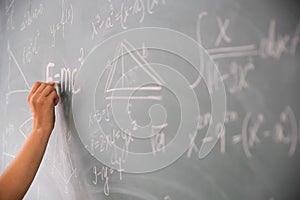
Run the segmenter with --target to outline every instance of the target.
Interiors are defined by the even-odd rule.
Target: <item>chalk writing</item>
[[[91,152],[92,155],[106,151],[110,151],[111,153],[111,163],[117,167],[121,167],[121,162],[125,162],[128,154],[129,144],[134,141],[133,140],[131,133],[127,130],[119,130],[113,129],[111,134],[99,134],[94,136],[91,140],[90,146]],[[119,146],[116,146],[118,142]]]
[[[274,127],[275,135],[275,139],[277,143],[283,142],[288,144],[289,142],[290,144],[289,153],[289,156],[293,156],[295,152],[297,144],[298,136],[297,124],[295,115],[292,109],[288,106],[287,106],[284,111],[280,114],[280,121],[276,123]],[[289,132],[285,130],[289,127],[290,127],[290,135],[285,135]]]
[[[49,82],[57,82],[61,84],[61,92],[71,92],[74,94],[78,93],[80,90],[80,88],[75,88],[75,87],[74,83],[77,71],[77,67],[73,69],[64,67],[57,69],[56,65],[54,63],[50,62],[46,67],[46,81]],[[56,70],[60,70],[59,72],[55,72]]]
[[[244,45],[231,47],[223,47],[219,48],[209,49],[207,51],[213,60],[227,58],[256,56],[260,55],[260,56],[265,58],[270,57],[278,59],[284,54],[295,55],[298,46],[300,42],[300,21],[296,26],[294,34],[292,36],[288,34],[281,35],[276,33],[276,23],[275,19],[271,19],[269,24],[268,37],[261,39],[258,50],[255,44]],[[219,17],[216,17],[216,21],[218,26],[219,32],[214,44],[216,47],[220,45],[223,40],[226,43],[231,43],[233,39],[228,36],[227,31],[229,28],[230,20],[228,19],[223,20]],[[199,14],[196,25],[197,40],[200,45],[203,45],[202,40],[202,36],[201,31],[207,30],[201,27],[202,21],[208,16],[208,12],[204,11]],[[200,59],[202,58],[200,55]]]
[[[104,183],[103,190],[104,194],[107,196],[109,195],[110,191],[109,183],[109,179],[112,174],[116,171],[106,166],[102,166],[100,170],[98,172],[97,167],[98,166],[94,166],[92,169],[93,177],[92,183],[95,185],[97,185],[99,181],[99,178],[97,177],[100,177],[100,181]],[[120,175],[120,180],[122,180],[121,176],[121,172]]]
[[[226,47],[210,49],[207,50],[213,60],[219,59],[241,57],[257,56],[259,55],[264,58],[270,57],[280,59],[283,54],[295,55],[297,48],[300,42],[300,22],[298,23],[294,33],[292,36],[288,34],[281,35],[276,33],[276,22],[273,18],[270,22],[268,32],[268,37],[261,39],[258,50],[255,44],[245,45],[230,47]],[[223,23],[221,18],[217,17],[216,19],[219,29],[219,33],[215,41],[214,45],[219,46],[222,41],[224,41],[229,44],[232,40],[228,35],[226,31],[228,30],[230,21],[226,18]],[[207,12],[203,12],[199,14],[197,24],[197,39],[198,43],[202,45],[202,36],[201,31],[206,29],[201,27],[201,23],[208,14]]]
[[[38,50],[39,50],[37,43],[38,37],[40,36],[40,32],[38,31],[37,31],[35,36],[34,39],[29,39],[29,45],[28,45],[23,48],[23,57],[22,61],[24,64],[28,64],[32,62],[31,61],[33,57],[33,56],[38,54]]]
[[[125,30],[127,29],[127,23],[130,18],[137,18],[137,19],[141,24],[143,22],[146,15],[146,14],[153,15],[158,6],[167,4],[165,0],[157,1],[159,0],[136,0],[131,3],[126,2],[122,2],[120,6],[116,9],[110,1],[110,10],[109,14],[105,16],[105,15],[97,13],[91,23],[93,32],[92,33],[92,39],[94,39],[96,35],[100,34],[105,31],[108,30],[113,27],[119,25]]]
[[[164,152],[165,150],[165,134],[164,132],[160,132],[158,133],[151,138],[151,142],[152,152],[154,155],[158,152]]]
[[[31,0],[27,10],[24,15],[24,20],[25,21],[21,22],[20,29],[22,31],[24,30],[34,22],[37,18],[43,14],[43,10],[44,10],[43,4],[39,4],[39,7],[37,8],[35,8],[32,10]]]
[[[219,46],[222,40],[223,40],[227,43],[231,42],[231,38],[227,35],[226,31],[228,27],[230,22],[229,19],[225,19],[224,23],[220,20],[222,19],[218,17],[217,20],[218,25],[219,29],[219,31],[220,31],[218,36],[215,42],[215,46]]]
[[[272,131],[268,130],[261,131],[263,137],[267,138],[273,134],[273,138],[276,143],[290,144],[288,155],[293,156],[295,152],[297,144],[298,133],[297,132],[297,124],[294,113],[288,105],[280,115],[280,122],[275,123]],[[243,148],[246,156],[251,157],[252,155],[250,150],[254,147],[254,144],[260,143],[260,139],[257,135],[259,129],[264,121],[264,118],[262,114],[258,114],[256,121],[252,122],[250,121],[252,114],[248,112],[243,122],[242,133],[239,138],[236,136],[234,140],[235,143],[242,141]],[[285,132],[290,132],[290,135],[285,135]],[[247,133],[251,136],[248,138]]]
[[[219,89],[218,85],[220,84],[218,78],[219,74],[219,69],[220,67],[224,68],[224,66],[219,66],[220,64],[215,60],[228,58],[249,57],[249,61],[252,56],[258,55],[258,51],[255,44],[249,44],[247,45],[222,47],[207,49],[207,52],[210,56],[215,62],[216,66],[214,67],[210,67],[211,63],[206,63],[204,60],[204,56],[202,50],[199,51],[200,63],[200,67],[199,71],[207,80],[206,84],[210,94]],[[249,71],[254,70],[254,65],[252,61],[250,61],[244,66],[238,65],[235,61],[231,61],[229,68],[229,72],[224,72],[221,76],[221,80],[233,81],[233,84],[228,89],[230,93],[234,93],[242,90],[243,89],[248,88],[248,84],[246,80],[246,77]],[[215,41],[215,46],[219,46],[222,41],[225,41],[226,43],[230,43],[231,39],[226,32],[228,28],[230,22],[228,18],[223,21],[219,16],[216,19],[219,30],[219,33]],[[208,12],[203,12],[198,15],[196,26],[197,41],[202,46],[202,35],[201,31],[206,30],[201,25],[203,20],[208,16]],[[202,79],[199,73],[199,76],[196,81],[191,84],[191,87],[194,88],[198,86],[201,82]]]
[[[198,132],[197,131],[193,134],[190,133],[189,136],[190,141],[190,145],[187,152],[187,158],[190,158],[192,154],[193,151],[198,152],[199,152],[199,149],[195,142],[195,138],[196,138]]]
[[[62,0],[61,5],[61,15],[60,22],[50,25],[51,44],[52,47],[55,47],[56,41],[56,33],[57,31],[61,31],[62,39],[66,38],[65,37],[65,28],[68,24],[68,26],[72,25],[73,21],[73,8],[72,4],[67,2],[66,0]]]
[[[256,142],[256,143],[260,141],[257,137],[257,131],[260,125],[263,121],[263,118],[261,114],[259,114],[258,118],[258,122],[255,122],[255,125],[254,125],[249,128],[251,132],[251,136],[250,136],[252,140],[248,141],[247,132],[248,132],[248,128],[251,116],[251,113],[247,113],[245,118],[243,122],[242,128],[242,132],[241,136],[243,149],[247,157],[251,157],[252,156],[248,146],[253,147],[254,142]]]
[[[230,93],[234,93],[238,91],[240,91],[249,87],[246,78],[249,72],[249,71],[253,71],[255,68],[254,64],[251,62],[246,63],[244,66],[240,65],[238,65],[235,61],[231,62],[229,67],[230,69],[231,70],[227,73],[223,73],[221,76],[221,80],[225,81],[226,83],[226,80],[231,80],[233,81],[232,86],[229,86],[229,91]]]
[[[258,52],[255,45],[253,44],[249,44],[251,45],[245,45],[229,47],[225,47],[209,49],[207,51],[212,58],[213,59],[229,58],[236,57],[251,56],[258,55]],[[215,41],[214,46],[218,47],[223,40],[227,43],[231,43],[232,39],[228,36],[227,31],[229,27],[230,21],[227,17],[224,21],[219,17],[217,17],[216,20],[219,31],[219,33]],[[201,26],[202,22],[205,18],[209,16],[207,11],[199,13],[196,24],[196,28],[197,40],[200,45],[203,45],[202,40],[202,35],[201,31],[206,30],[206,29]],[[203,54],[200,58],[201,59],[203,58]]]
[[[109,104],[108,103],[104,109],[97,109],[92,113],[89,115],[89,127],[92,127],[95,123],[99,123],[103,120],[107,121],[106,122],[110,121],[110,116],[112,116],[111,105]]]
[[[289,34],[281,35],[276,36],[276,22],[273,18],[270,22],[268,33],[268,38],[263,38],[260,43],[260,55],[263,57],[272,57],[278,59],[284,54],[295,55],[297,47],[300,41],[299,39],[300,37],[300,21],[297,26],[294,34],[292,38]]]
[[[233,144],[241,144],[245,155],[249,158],[253,156],[251,150],[257,145],[262,143],[264,138],[272,138],[275,143],[281,143],[287,145],[289,145],[288,156],[292,157],[295,153],[298,141],[299,136],[297,123],[295,115],[293,111],[290,106],[286,106],[286,107],[280,114],[279,121],[274,124],[273,128],[267,129],[263,126],[266,122],[265,116],[261,113],[255,115],[248,111],[242,121],[241,128],[241,133],[239,134],[232,133],[231,140]],[[217,125],[215,130],[216,136],[220,142],[220,149],[221,153],[226,153],[226,138],[231,137],[226,134],[226,127],[231,123],[237,123],[239,117],[237,113],[233,111],[228,111],[225,117],[224,126],[221,124]],[[193,152],[198,153],[200,149],[196,142],[199,132],[196,132],[187,136],[190,138],[191,145],[187,151],[187,158],[191,157]],[[211,113],[205,113],[201,116],[199,116],[198,123],[198,131],[204,130],[209,126],[211,119]],[[205,137],[200,140],[204,143],[210,142],[215,138],[209,137]]]
[[[251,60],[253,56],[260,56],[265,58],[270,57],[278,59],[284,54],[295,55],[298,46],[300,41],[300,21],[298,24],[292,37],[287,34],[277,36],[276,29],[276,21],[272,19],[269,26],[268,37],[264,38],[260,41],[259,49],[257,49],[257,45],[253,44],[207,49],[207,52],[214,61],[221,59],[244,57],[246,57]],[[221,75],[223,81],[233,81],[233,84],[229,85],[228,91],[231,93],[235,93],[249,87],[246,78],[249,72],[255,70],[254,62],[250,61],[243,66],[239,65],[236,61],[231,61],[229,71]],[[207,79],[207,86],[210,93],[211,93],[218,89],[218,83],[216,78],[217,74],[217,71],[210,67],[203,67],[209,65],[203,61],[203,54],[200,50],[200,71]],[[229,43],[233,40],[228,36],[227,31],[229,28],[230,20],[228,19],[223,20],[217,16],[216,20],[218,27],[219,33],[215,41],[214,46],[219,46],[222,42]],[[202,31],[206,30],[201,26],[203,20],[208,16],[208,12],[204,11],[199,14],[196,25],[197,40],[200,45],[203,45],[202,40]],[[193,88],[197,87],[200,83],[202,78],[199,76],[197,79],[191,86]],[[220,67],[224,67],[216,63]]]
[[[300,21],[297,25],[293,34],[278,34],[276,31],[276,23],[275,19],[271,19],[269,24],[268,35],[266,38],[261,39],[259,45],[253,44],[248,44],[237,46],[232,46],[212,48],[206,48],[209,55],[215,61],[219,68],[224,68],[223,63],[222,66],[216,61],[220,59],[239,58],[247,57],[248,61],[247,64],[239,65],[236,60],[230,61],[229,71],[221,74],[223,81],[229,82],[233,82],[233,84],[228,84],[228,90],[230,93],[234,93],[250,88],[246,79],[250,71],[255,71],[255,65],[252,60],[254,56],[260,56],[264,58],[272,57],[270,58],[280,59],[282,55],[286,54],[287,55],[295,56],[298,47],[300,42]],[[225,20],[219,17],[216,17],[217,26],[219,30],[218,36],[215,40],[214,46],[219,46],[223,40],[226,44],[230,44],[234,38],[231,38],[228,33],[230,21],[229,19],[225,18]],[[216,87],[218,84],[216,77],[216,71],[211,70],[203,60],[204,54],[200,51],[200,71],[207,79],[207,83],[206,83],[210,93],[219,88]],[[205,11],[199,14],[196,25],[196,30],[197,40],[200,45],[203,45],[202,40],[202,32],[206,30],[202,25],[203,20],[210,15]],[[193,88],[197,87],[201,81],[200,74],[197,80],[190,85]]]
[[[250,44],[248,45],[234,46],[230,47],[216,48],[208,49],[207,52],[212,56],[210,57],[214,60],[228,58],[248,57],[259,55],[259,52],[254,44]]]
[[[103,166],[101,170],[97,172],[97,169],[95,165],[93,168],[94,178],[95,179],[91,182],[96,185],[98,181],[98,176],[101,176],[101,181],[104,181],[104,189],[103,187],[104,194],[108,196],[109,194],[109,187],[108,183],[109,179],[109,175],[113,173],[113,170]]]

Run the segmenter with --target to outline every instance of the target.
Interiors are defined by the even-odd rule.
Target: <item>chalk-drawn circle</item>
[[[199,56],[199,50],[202,54],[202,59],[204,59],[205,67],[215,68],[216,76],[214,77],[218,86],[216,90],[210,93],[212,118],[206,136],[211,138],[210,142],[202,144],[199,153],[199,158],[203,158],[212,150],[218,139],[218,135],[215,131],[215,127],[220,124],[223,124],[224,120],[226,102],[226,98],[224,86],[217,68],[204,49],[194,40],[186,35],[173,30],[158,28],[140,28],[126,31],[111,37],[95,47],[86,57],[78,73],[75,83],[75,87],[81,86],[80,93],[74,94],[72,105],[76,129],[82,142],[90,153],[97,159],[112,168],[134,173],[141,173],[148,172],[160,169],[172,163],[182,155],[191,144],[190,138],[188,136],[187,132],[197,131],[197,118],[196,116],[200,114],[197,109],[190,109],[190,106],[182,107],[192,113],[190,116],[188,112],[183,113],[183,120],[188,119],[193,115],[191,126],[185,130],[181,130],[172,141],[165,150],[166,153],[156,154],[137,154],[130,152],[126,148],[126,162],[115,159],[114,154],[124,154],[117,145],[111,142],[111,148],[107,149],[103,148],[103,142],[108,136],[99,129],[98,123],[93,123],[93,119],[97,119],[98,114],[103,121],[103,112],[95,108],[94,90],[90,89],[95,86],[99,77],[105,75],[105,67],[107,63],[106,59],[115,54],[115,48],[123,42],[129,41],[137,50],[146,39],[147,48],[160,49],[173,53],[182,57],[198,70]],[[182,81],[185,80],[183,76],[177,72],[166,67],[159,68],[159,70],[173,84],[177,84],[170,78],[170,74],[176,77],[181,77]],[[190,85],[190,88],[183,93],[192,98],[193,88],[194,85]],[[199,71],[204,81],[207,82],[207,78]],[[183,103],[188,105],[187,99],[182,98]],[[188,127],[188,122],[183,121],[182,124]],[[108,118],[107,128],[111,125]],[[179,149],[179,151],[171,151],[175,149]]]
[[[159,131],[159,125],[163,128],[166,121],[167,116],[167,112],[164,107],[160,103],[162,98],[156,90],[160,91],[163,88],[167,88],[176,98],[176,96],[173,92],[169,90],[170,88],[165,85],[159,85],[155,82],[148,76],[144,74],[142,69],[134,67],[134,70],[138,78],[135,79],[134,83],[135,87],[130,91],[128,93],[128,99],[119,99],[115,100],[111,99],[110,104],[112,109],[112,113],[116,123],[119,128],[123,129],[130,131],[131,136],[135,138],[150,138],[156,135]],[[146,102],[152,101],[153,103],[145,113],[147,113],[151,121],[145,125],[141,125],[135,121],[129,113],[131,111],[127,107],[131,105],[131,101],[141,101]],[[152,66],[150,67],[158,73],[160,74],[158,64],[154,63],[147,63]],[[121,80],[120,78],[114,86],[114,88],[124,88],[121,84]],[[143,95],[139,95],[139,91],[143,91],[145,90],[148,92],[155,89],[155,93],[151,92],[152,96],[147,95],[147,93],[140,92]],[[119,93],[117,92],[112,92],[110,97],[118,97]],[[130,69],[128,73],[133,72]],[[156,70],[152,68],[156,66]],[[97,107],[96,103],[95,101],[95,107]],[[124,92],[122,96],[124,98]],[[154,84],[155,86],[150,87]],[[147,105],[143,104],[145,107]],[[125,110],[128,112],[123,112]],[[96,100],[97,98],[93,98]]]
[[[126,152],[126,159],[123,164],[128,167],[127,160],[132,159],[140,161],[145,161],[140,163],[138,167],[147,168],[147,166],[141,166],[146,164],[151,160],[157,166],[166,166],[178,159],[186,150],[186,149],[190,144],[190,139],[186,136],[195,132],[197,124],[197,117],[199,114],[198,102],[192,88],[189,87],[189,83],[181,74],[169,67],[159,64],[151,63],[152,69],[159,73],[164,81],[164,86],[174,92],[179,101],[181,110],[180,124],[178,129],[171,141],[164,145],[163,149],[157,148],[155,146],[155,153],[151,151],[140,153],[129,151]],[[132,137],[134,132],[136,134],[133,140],[137,138],[144,138],[151,135],[152,126],[142,127],[137,127],[136,130],[132,129],[131,123],[126,112],[125,112],[128,100],[126,99],[114,99],[112,98],[110,102],[112,110],[112,116],[114,116],[114,120],[120,129],[125,129]],[[142,85],[145,83],[149,84],[151,80],[147,80],[146,75],[140,82],[136,81],[137,85]],[[125,150],[116,145],[113,151],[117,152],[117,151],[121,152]],[[105,132],[105,127],[100,125],[99,129]],[[111,97],[119,97],[117,92],[116,96],[112,95]],[[120,88],[117,83],[116,88]],[[132,99],[137,96],[131,96]],[[139,72],[138,75],[142,75]],[[142,100],[148,100],[147,98]],[[151,138],[155,140],[157,138]],[[134,166],[130,166],[132,169]],[[154,142],[149,140],[149,142]]]

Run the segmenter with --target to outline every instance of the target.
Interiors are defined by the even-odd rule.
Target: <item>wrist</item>
[[[33,130],[39,132],[39,133],[44,135],[44,134],[48,136],[48,135],[50,136],[53,129],[54,128],[51,123],[46,122],[46,123],[41,120],[40,121],[38,117],[34,117],[33,126]]]
[[[52,130],[43,128],[33,128],[32,132],[30,133],[32,134],[39,138],[42,142],[48,142],[49,139],[51,134]]]

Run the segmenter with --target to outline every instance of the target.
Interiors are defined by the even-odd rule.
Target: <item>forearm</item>
[[[0,199],[22,199],[26,193],[32,182],[38,169],[43,157],[51,132],[41,130],[33,130],[22,147],[19,153],[6,170],[0,177]]]

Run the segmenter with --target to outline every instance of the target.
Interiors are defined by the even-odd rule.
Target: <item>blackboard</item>
[[[0,2],[0,95],[0,172],[4,171],[15,156],[31,130],[32,118],[26,99],[31,87],[35,81],[59,81],[60,104],[56,107],[56,124],[39,171],[25,199],[135,199],[165,200],[186,199],[259,199],[264,200],[299,199],[300,172],[299,150],[300,108],[299,80],[300,70],[300,8],[296,1],[199,0],[182,1],[178,0],[97,0],[90,1],[68,0],[26,0],[22,1],[4,0]]]

